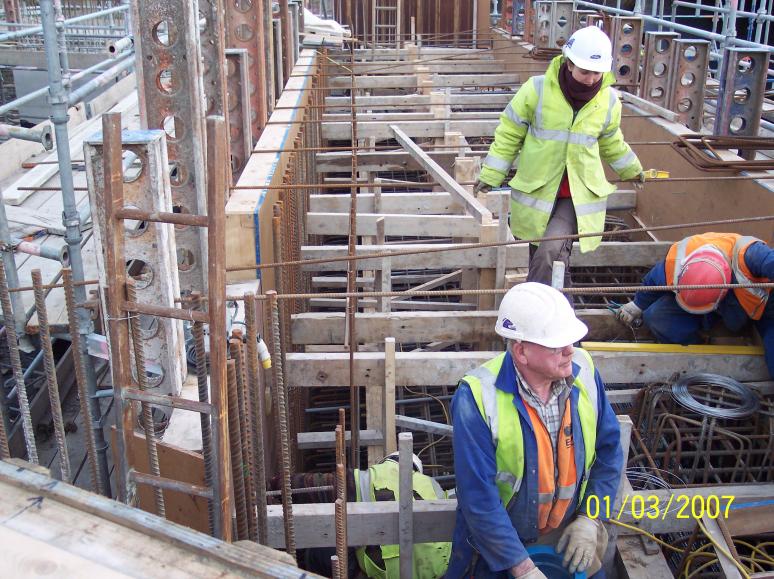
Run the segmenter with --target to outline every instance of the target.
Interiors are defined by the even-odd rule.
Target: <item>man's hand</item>
[[[615,314],[616,318],[623,323],[630,326],[636,323],[642,317],[642,309],[636,305],[632,300],[618,309]]]
[[[644,185],[646,178],[645,172],[640,172],[638,176],[635,177],[631,180],[636,191],[641,191],[644,189]]]
[[[486,193],[490,193],[492,186],[488,184],[483,182],[479,179],[474,183],[473,194],[477,194],[481,192]]]
[[[591,563],[596,552],[598,533],[598,522],[587,517],[580,515],[566,527],[557,544],[557,552],[564,552],[563,563],[570,573],[581,572],[585,571]]]
[[[516,579],[548,579],[534,564],[531,559],[527,558],[519,564],[511,568],[509,575]]]

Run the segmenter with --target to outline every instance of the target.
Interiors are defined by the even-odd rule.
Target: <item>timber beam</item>
[[[463,209],[454,199],[450,193],[442,192],[400,192],[396,193],[381,193],[378,197],[380,209],[385,214],[409,214],[438,215],[462,213]],[[322,194],[320,195],[310,195],[309,212],[318,213],[349,213],[350,195],[342,195]],[[636,207],[637,193],[632,190],[620,190],[607,197],[607,211],[631,210]],[[487,193],[483,203],[492,213],[498,213],[502,205],[502,197],[510,195],[510,189],[499,189]],[[326,160],[318,164],[318,169],[322,166],[331,167],[334,163],[341,164],[340,172],[351,167],[351,153],[324,153]],[[357,198],[357,213],[374,213],[376,196],[372,193],[358,193]],[[407,152],[394,153],[390,152],[389,155],[396,159],[398,163],[404,163],[403,159],[410,158]],[[442,165],[441,159],[443,155],[436,152],[429,152],[430,156]],[[362,152],[357,157],[361,158]]]
[[[597,368],[605,381],[612,384],[645,383],[668,380],[676,373],[680,376],[699,373],[712,373],[725,375],[740,381],[762,381],[770,379],[763,355],[742,354],[733,355],[638,352],[600,352],[592,353]],[[395,384],[402,386],[454,386],[464,375],[502,352],[496,351],[472,351],[468,352],[396,352]],[[295,387],[349,387],[349,353],[288,353],[286,357],[286,381]],[[354,382],[364,387],[384,385],[384,352],[359,352],[354,355]]]
[[[357,503],[351,502],[347,504],[347,537],[349,546],[359,546],[371,544],[398,544],[398,517],[399,503],[395,501]],[[293,510],[296,534],[296,547],[301,548],[330,547],[335,545],[334,503],[295,504]],[[456,518],[457,500],[418,500],[413,502],[414,529],[414,541],[418,543],[446,541],[451,541]],[[774,492],[774,484],[727,485],[667,490],[649,490],[627,493],[629,505],[637,497],[641,497],[647,505],[655,495],[663,506],[668,503],[670,494],[679,497],[734,495],[736,504],[770,498]],[[677,509],[671,509],[667,517],[653,520],[646,517],[635,521],[630,513],[624,513],[619,520],[652,533],[691,532],[696,524],[694,518],[676,518]],[[268,505],[269,547],[284,548],[284,532],[282,505]],[[635,533],[626,529],[621,529],[621,535]],[[733,520],[734,511],[730,511],[729,520]],[[677,503],[680,499],[675,498],[672,503]]]
[[[494,333],[497,311],[460,311],[451,316],[445,312],[416,311],[418,312],[366,313],[355,314],[358,325],[358,343],[380,343],[388,336],[394,337],[397,343],[451,342],[458,343],[478,343],[500,339]],[[345,342],[346,315],[336,312],[313,312],[293,315],[291,323],[291,338],[294,345],[338,345]],[[589,327],[589,333],[584,339],[598,341],[632,339],[632,330],[616,320],[613,313],[605,309],[578,309],[575,314]],[[637,329],[637,339],[649,338],[649,332]]]
[[[576,267],[600,267],[607,266],[650,267],[665,257],[672,242],[604,242],[593,252],[581,253],[577,241],[573,250],[572,265]],[[497,248],[493,247],[474,248],[404,255],[397,255],[390,258],[392,269],[448,269],[471,268],[496,268]],[[456,244],[405,244],[400,246],[390,245],[382,245],[356,246],[356,255],[366,255],[372,253],[411,250],[417,251],[456,247]],[[305,260],[342,258],[347,255],[347,246],[301,246],[301,258]],[[506,268],[524,268],[528,266],[528,244],[507,245]],[[307,271],[340,271],[347,268],[345,260],[303,266]],[[371,258],[357,261],[358,270],[377,270],[381,268],[381,258]]]
[[[502,109],[509,103],[513,96],[512,94],[497,94],[479,93],[467,94],[453,93],[444,97],[448,106]],[[415,95],[387,96],[357,96],[356,104],[364,108],[371,107],[375,109],[382,107],[396,108],[401,107],[427,107],[431,105],[431,97],[427,95],[413,94]],[[350,97],[326,97],[325,104],[329,108],[343,107],[348,108],[352,105]]]
[[[441,120],[417,120],[400,124],[405,134],[413,139],[430,137],[441,138],[448,132],[457,132],[462,134],[466,137],[491,137],[500,122],[497,118],[478,120],[471,119],[447,121]],[[373,138],[379,140],[387,140],[395,138],[389,127],[394,122],[384,121],[366,121],[358,123],[357,132],[358,139]],[[321,137],[326,140],[352,140],[352,126],[350,121],[330,121],[321,123]]]
[[[518,86],[521,82],[519,74],[453,74],[449,75],[439,74],[432,75],[433,86],[440,88],[445,87],[472,88],[497,86],[502,88]],[[417,87],[418,74],[403,74],[401,75],[369,76],[355,77],[355,88],[362,89],[379,89],[412,88]],[[335,89],[348,89],[352,87],[352,78],[349,76],[331,77],[326,88]]]

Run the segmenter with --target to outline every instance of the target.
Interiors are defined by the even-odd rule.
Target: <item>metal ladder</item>
[[[373,0],[372,5],[372,49],[379,47],[386,48],[400,48],[402,44],[401,34],[402,0]]]
[[[138,484],[151,486],[156,494],[157,514],[164,515],[163,489],[172,490],[206,498],[209,502],[211,532],[214,536],[225,541],[232,541],[231,512],[232,508],[231,471],[228,434],[225,281],[225,200],[228,161],[224,148],[218,144],[225,142],[225,120],[221,117],[207,117],[208,151],[207,215],[145,211],[125,205],[122,163],[122,138],[120,113],[103,114],[102,138],[102,182],[95,187],[95,198],[104,239],[105,270],[110,282],[105,289],[106,318],[110,339],[111,368],[117,416],[118,468],[117,481],[120,501],[131,503]],[[133,284],[127,279],[124,220],[171,224],[179,226],[208,228],[208,264],[219,264],[210,268],[207,311],[169,307],[136,302]],[[131,320],[141,315],[184,320],[199,324],[210,324],[210,400],[195,400],[156,394],[146,389],[144,372],[133,371],[129,347],[134,347],[134,368],[143,368],[142,340],[129,340],[134,329]],[[209,451],[212,461],[205,461],[206,485],[198,485],[160,476],[152,424],[151,405],[197,412],[209,423],[210,444],[203,438],[205,460]],[[146,437],[151,474],[139,472],[132,448],[134,427],[133,403],[141,402],[144,426],[150,424]]]

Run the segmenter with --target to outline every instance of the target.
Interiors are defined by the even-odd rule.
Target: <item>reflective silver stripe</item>
[[[488,154],[484,161],[484,165],[501,172],[506,173],[509,171],[513,163],[499,158],[492,155],[493,154]]]
[[[543,95],[544,75],[541,75],[533,77],[533,85],[535,89],[538,96],[538,100],[535,112],[535,123],[538,127],[542,127],[542,109]]]
[[[585,388],[595,413],[596,415],[598,411],[598,394],[596,385],[594,369],[590,354],[584,350],[578,348],[574,350],[573,360],[579,367],[579,372],[576,380],[580,380]]]
[[[518,114],[513,108],[510,102],[506,107],[503,112],[512,122],[516,124],[520,124],[526,127],[529,126],[529,122],[521,118]]]
[[[741,268],[739,262],[739,255],[745,246],[761,240],[752,236],[742,236],[737,241],[734,247],[732,259],[732,269],[737,279],[737,283],[746,284],[755,283],[747,277]],[[744,288],[750,293],[763,300],[761,306],[765,306],[769,294],[764,288]]]
[[[497,483],[501,483],[506,484],[511,487],[514,495],[518,492],[522,483],[522,479],[516,477],[512,473],[506,472],[498,472],[496,475],[495,480]]]
[[[673,275],[672,285],[678,285],[679,278],[683,265],[686,255],[687,243],[690,238],[685,238],[677,244],[675,260],[675,265]]]
[[[536,139],[548,140],[578,145],[587,147],[591,147],[597,142],[597,138],[593,136],[569,131],[537,128],[539,127],[530,126],[529,131]]]
[[[487,420],[489,424],[493,442],[496,448],[498,442],[498,436],[499,422],[497,409],[496,392],[495,382],[497,378],[487,368],[480,366],[468,374],[479,379],[481,386],[482,402]]]
[[[556,500],[568,500],[572,499],[575,493],[576,487],[574,484],[566,486],[559,486],[556,490]]]
[[[606,206],[607,202],[606,197],[600,200],[592,203],[590,203],[575,205],[575,211],[577,216],[583,216],[606,211]]]
[[[606,137],[610,136],[616,132],[614,131],[608,131],[612,118],[612,113],[616,102],[618,97],[616,91],[610,86],[609,91],[610,96],[609,97],[608,109],[602,131],[601,137]]]
[[[637,158],[633,151],[629,150],[628,153],[621,158],[617,160],[610,163],[611,167],[616,171],[619,172],[626,168],[627,166],[636,161]]]
[[[511,198],[514,202],[550,215],[553,209],[553,203],[538,199],[523,192],[513,189],[511,191]]]
[[[435,479],[431,478],[430,480],[436,495],[437,500],[438,499],[442,499],[446,498],[446,495],[439,484]]]
[[[543,504],[552,502],[554,497],[553,493],[538,493],[538,502]]]
[[[601,139],[606,138],[612,137],[617,131],[617,129],[601,134],[599,138]]]
[[[359,473],[358,482],[360,490],[361,502],[371,502],[371,481],[370,472],[367,468],[367,470],[360,470]]]

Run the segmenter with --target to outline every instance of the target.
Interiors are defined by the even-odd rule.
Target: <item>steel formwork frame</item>
[[[645,32],[645,50],[639,96],[665,108],[669,107],[672,72],[675,50],[675,41],[681,35],[671,32]]]
[[[702,128],[704,109],[704,97],[709,56],[709,41],[690,39],[675,39],[674,44],[674,59],[671,68],[672,72],[669,108],[677,113],[681,122],[694,131],[698,131]]]
[[[161,3],[148,0],[139,0],[132,4],[141,124],[146,129],[161,129],[166,131],[173,205],[178,213],[201,214],[206,213],[205,150],[206,137],[203,124],[203,88],[199,35],[199,15],[195,4],[182,0],[171,0]],[[206,236],[194,228],[178,228],[175,232],[181,293],[188,294],[195,291],[205,293],[207,281],[207,259]]]

